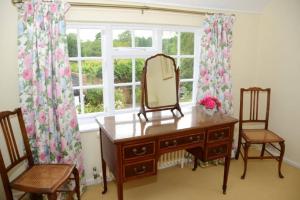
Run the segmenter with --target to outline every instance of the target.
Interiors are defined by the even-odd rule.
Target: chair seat
[[[72,172],[75,166],[74,165],[64,164],[57,164],[53,165],[49,164],[44,164],[46,165],[35,165],[31,168],[26,171],[14,180],[12,181],[11,186],[13,188],[18,190],[25,191],[33,193],[52,193],[54,192],[68,179]]]
[[[266,143],[282,142],[285,140],[283,139],[275,133],[271,131],[263,129],[244,129],[242,132],[242,136],[245,140],[246,142],[251,143],[261,144]]]

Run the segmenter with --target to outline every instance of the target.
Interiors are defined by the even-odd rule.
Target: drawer
[[[123,159],[126,160],[137,158],[139,158],[150,155],[154,155],[155,153],[155,142],[153,141],[149,142],[140,143],[136,144],[126,145],[123,147]]]
[[[215,146],[207,147],[207,159],[209,160],[218,158],[226,156],[228,152],[228,149],[230,145],[227,143],[223,144],[222,144]]]
[[[195,134],[190,135],[180,136],[169,138],[159,140],[159,145],[160,149],[166,149],[179,147],[181,146],[195,144],[204,143],[205,136],[204,131],[203,133]]]
[[[125,165],[124,169],[124,173],[123,175],[124,179],[128,179],[135,178],[141,176],[143,176],[152,175],[156,173],[156,170],[155,159],[150,159],[152,160],[147,160],[142,162],[134,163],[126,165]]]
[[[230,133],[230,129],[231,128],[228,127],[224,128],[208,130],[208,134],[207,138],[208,138],[207,140],[210,144],[210,142],[223,141],[229,139]]]

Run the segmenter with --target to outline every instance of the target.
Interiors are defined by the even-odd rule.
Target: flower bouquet
[[[203,108],[206,112],[207,113],[211,115],[215,112],[219,110],[220,108],[221,110],[221,102],[215,97],[207,96],[205,97],[199,101],[199,104],[203,106]]]

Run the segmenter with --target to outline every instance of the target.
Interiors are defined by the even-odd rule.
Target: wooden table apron
[[[123,200],[123,183],[127,181],[157,174],[157,163],[160,156],[165,153],[185,149],[199,159],[206,161],[225,157],[223,185],[222,187],[224,195],[226,192],[228,175],[230,163],[231,151],[233,137],[234,125],[238,120],[234,118],[218,113],[212,116],[205,114],[202,110],[197,107],[193,107],[185,113],[184,111],[185,116],[180,118],[174,116],[167,112],[163,112],[153,113],[148,123],[136,117],[136,113],[124,114],[100,118],[96,118],[99,124],[102,168],[104,189],[102,193],[106,193],[107,187],[106,167],[108,167],[116,179],[118,195],[118,200]]]

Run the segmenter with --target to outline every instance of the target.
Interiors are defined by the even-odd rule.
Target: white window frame
[[[95,60],[100,59],[102,62],[102,73],[103,85],[82,85],[82,67],[78,66],[80,77],[79,76],[80,85],[72,88],[74,89],[79,89],[81,94],[81,110],[84,106],[83,99],[83,94],[82,96],[83,89],[99,88],[103,88],[103,96],[104,112],[96,113],[86,113],[78,115],[79,121],[85,121],[89,118],[93,120],[96,116],[103,115],[112,115],[116,113],[129,112],[133,111],[133,108],[119,110],[115,110],[114,106],[115,102],[114,91],[115,86],[123,86],[128,85],[132,86],[132,91],[133,107],[135,107],[135,87],[141,83],[139,82],[135,82],[135,75],[133,75],[132,82],[128,83],[114,83],[114,68],[113,63],[114,59],[125,59],[146,58],[158,53],[162,52],[162,31],[187,32],[194,32],[194,56],[177,55],[180,50],[180,34],[178,34],[177,54],[175,59],[178,66],[179,66],[180,58],[194,58],[193,71],[193,79],[183,79],[179,82],[193,82],[192,102],[184,103],[179,103],[183,106],[190,106],[196,104],[196,92],[199,75],[200,55],[200,45],[201,27],[181,26],[162,25],[142,24],[130,24],[108,23],[75,23],[71,22],[67,24],[67,29],[77,29],[77,43],[78,53],[77,58],[70,58],[70,61]],[[152,47],[113,47],[112,29],[120,29],[129,30],[132,32],[135,30],[153,30]],[[91,57],[82,59],[81,54],[79,29],[101,29],[101,47],[102,57]],[[135,66],[133,63],[132,73],[135,74]],[[78,65],[82,63],[78,61]],[[134,44],[133,38],[132,40]]]

